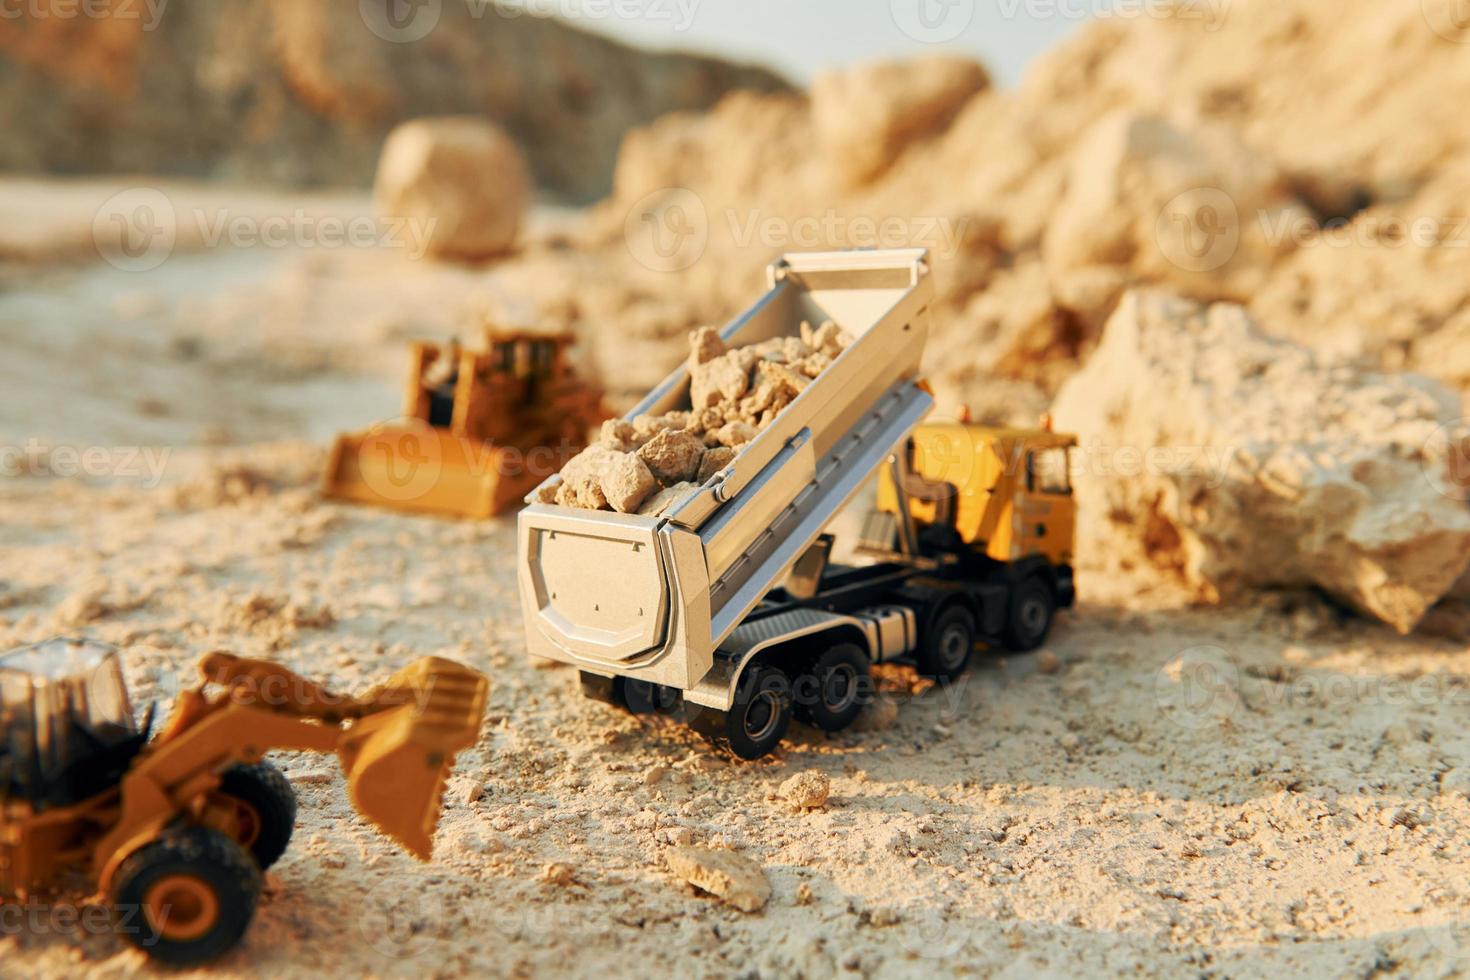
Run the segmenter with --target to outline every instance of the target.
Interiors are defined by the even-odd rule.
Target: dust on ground
[[[901,704],[894,720],[833,737],[798,727],[773,759],[739,764],[667,719],[637,719],[581,697],[573,670],[537,666],[525,656],[516,596],[513,518],[476,524],[324,503],[315,490],[330,433],[393,414],[407,335],[448,336],[484,305],[506,305],[501,273],[403,263],[379,251],[217,250],[179,254],[152,273],[126,273],[84,256],[7,265],[0,274],[0,445],[32,447],[19,474],[0,479],[0,647],[76,631],[124,645],[136,700],[166,702],[210,648],[274,658],[314,679],[358,690],[422,655],[449,655],[489,674],[493,689],[482,741],[459,758],[432,864],[418,865],[355,816],[333,759],[280,755],[302,801],[294,847],[268,876],[266,896],[243,946],[213,969],[224,975],[698,975],[1173,974],[1448,975],[1469,965],[1470,741],[1463,724],[1470,652],[1460,625],[1434,622],[1407,639],[1306,595],[1269,595],[1224,610],[1193,608],[1169,586],[1117,577],[1083,556],[1079,608],[1063,616],[1043,655],[986,658],[957,686],[933,687],[906,668],[883,668],[882,688]],[[0,920],[3,974],[132,977],[154,969],[112,934],[67,929],[51,907]],[[663,867],[663,852],[681,844],[728,844],[763,865],[774,892],[763,913],[745,915],[685,886]],[[831,778],[826,806],[797,812],[779,793],[784,781],[811,769]],[[131,448],[163,460],[160,471],[123,465]]]

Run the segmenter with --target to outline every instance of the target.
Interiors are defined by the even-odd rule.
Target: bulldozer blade
[[[340,748],[351,800],[359,812],[418,858],[428,861],[441,810],[443,791],[457,753],[476,743],[488,696],[488,680],[481,674],[451,661],[426,657],[397,674],[375,695],[386,707],[355,722]]]
[[[540,480],[523,471],[525,467],[499,447],[455,435],[448,431],[417,423],[376,427],[365,432],[338,436],[324,478],[324,493],[328,498],[406,511],[485,519],[516,505]]]

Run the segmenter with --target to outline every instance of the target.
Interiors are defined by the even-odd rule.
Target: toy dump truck
[[[338,437],[331,452],[323,489],[328,498],[411,511],[477,518],[490,517],[518,504],[527,492],[587,444],[588,430],[604,419],[600,394],[579,377],[566,358],[573,336],[489,330],[483,352],[427,343],[413,344],[402,420]]]
[[[962,424],[921,426],[934,401],[918,377],[933,290],[923,249],[790,254],[770,267],[768,292],[719,333],[731,348],[799,334],[802,323],[832,321],[850,338],[844,351],[722,468],[670,509],[650,517],[532,502],[519,516],[519,586],[530,653],[578,667],[586,694],[636,710],[683,708],[689,720],[745,758],[758,758],[777,746],[793,716],[833,732],[853,722],[866,699],[871,663],[910,658],[925,674],[948,679],[964,671],[979,641],[1027,651],[1045,640],[1055,610],[1073,603],[1073,503],[1067,478],[1072,439],[1054,433],[987,430]],[[834,564],[827,526],[870,477],[884,473],[878,506],[863,534],[869,563],[855,568]],[[627,418],[690,408],[691,372],[687,364],[667,377]],[[530,498],[545,500],[552,480]]]
[[[182,694],[159,734],[149,739],[152,717],[137,725],[116,652],[111,647],[60,638],[0,656],[0,900],[25,899],[82,878],[113,906],[119,933],[159,961],[177,965],[199,964],[225,953],[241,939],[252,918],[265,870],[285,852],[292,834],[297,802],[287,779],[262,757],[270,749],[335,752],[346,770],[351,801],[361,813],[416,856],[429,858],[445,780],[456,754],[476,741],[488,686],[483,676],[449,661],[426,657],[363,697],[337,696],[275,664],[215,653],[200,661],[201,685]]]

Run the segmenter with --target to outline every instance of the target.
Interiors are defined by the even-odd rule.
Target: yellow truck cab
[[[865,527],[863,549],[870,554],[903,553],[934,563],[932,572],[910,583],[911,591],[952,600],[959,592],[976,621],[976,633],[1018,652],[1033,649],[1045,641],[1055,610],[1075,603],[1074,560],[1076,509],[1071,485],[1072,453],[1078,443],[1075,436],[1053,432],[1047,422],[1037,429],[999,428],[960,422],[923,423],[914,430],[905,456],[879,472],[876,512]]]

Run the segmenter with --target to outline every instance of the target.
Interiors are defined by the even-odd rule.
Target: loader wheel
[[[919,673],[938,680],[953,680],[965,671],[969,664],[975,644],[976,621],[970,611],[962,605],[952,605],[938,615],[924,637],[916,658]]]
[[[172,830],[124,860],[117,873],[112,897],[123,937],[157,961],[176,966],[196,966],[221,956],[238,944],[252,920],[261,887],[261,871],[243,847],[223,833],[203,827],[184,827]]]
[[[293,833],[297,812],[297,801],[294,791],[286,777],[272,764],[263,761],[253,765],[238,765],[224,772],[218,793],[231,798],[241,830],[236,840],[251,853],[261,870],[269,869],[287,850]]]
[[[1036,649],[1044,643],[1051,627],[1055,609],[1055,599],[1049,586],[1041,578],[1033,576],[1023,581],[1013,593],[1007,626],[1004,639],[1008,649],[1015,652],[1026,652]]]
[[[869,671],[869,658],[856,644],[844,643],[835,645],[820,653],[797,680],[795,686],[795,712],[798,719],[828,732],[840,731],[851,725],[872,695],[872,683]]]
[[[789,727],[793,712],[790,680],[785,673],[777,668],[765,665],[756,665],[747,669],[737,686],[734,702],[728,712],[701,710],[690,720],[693,726],[740,758],[747,760],[759,759],[777,747]]]

